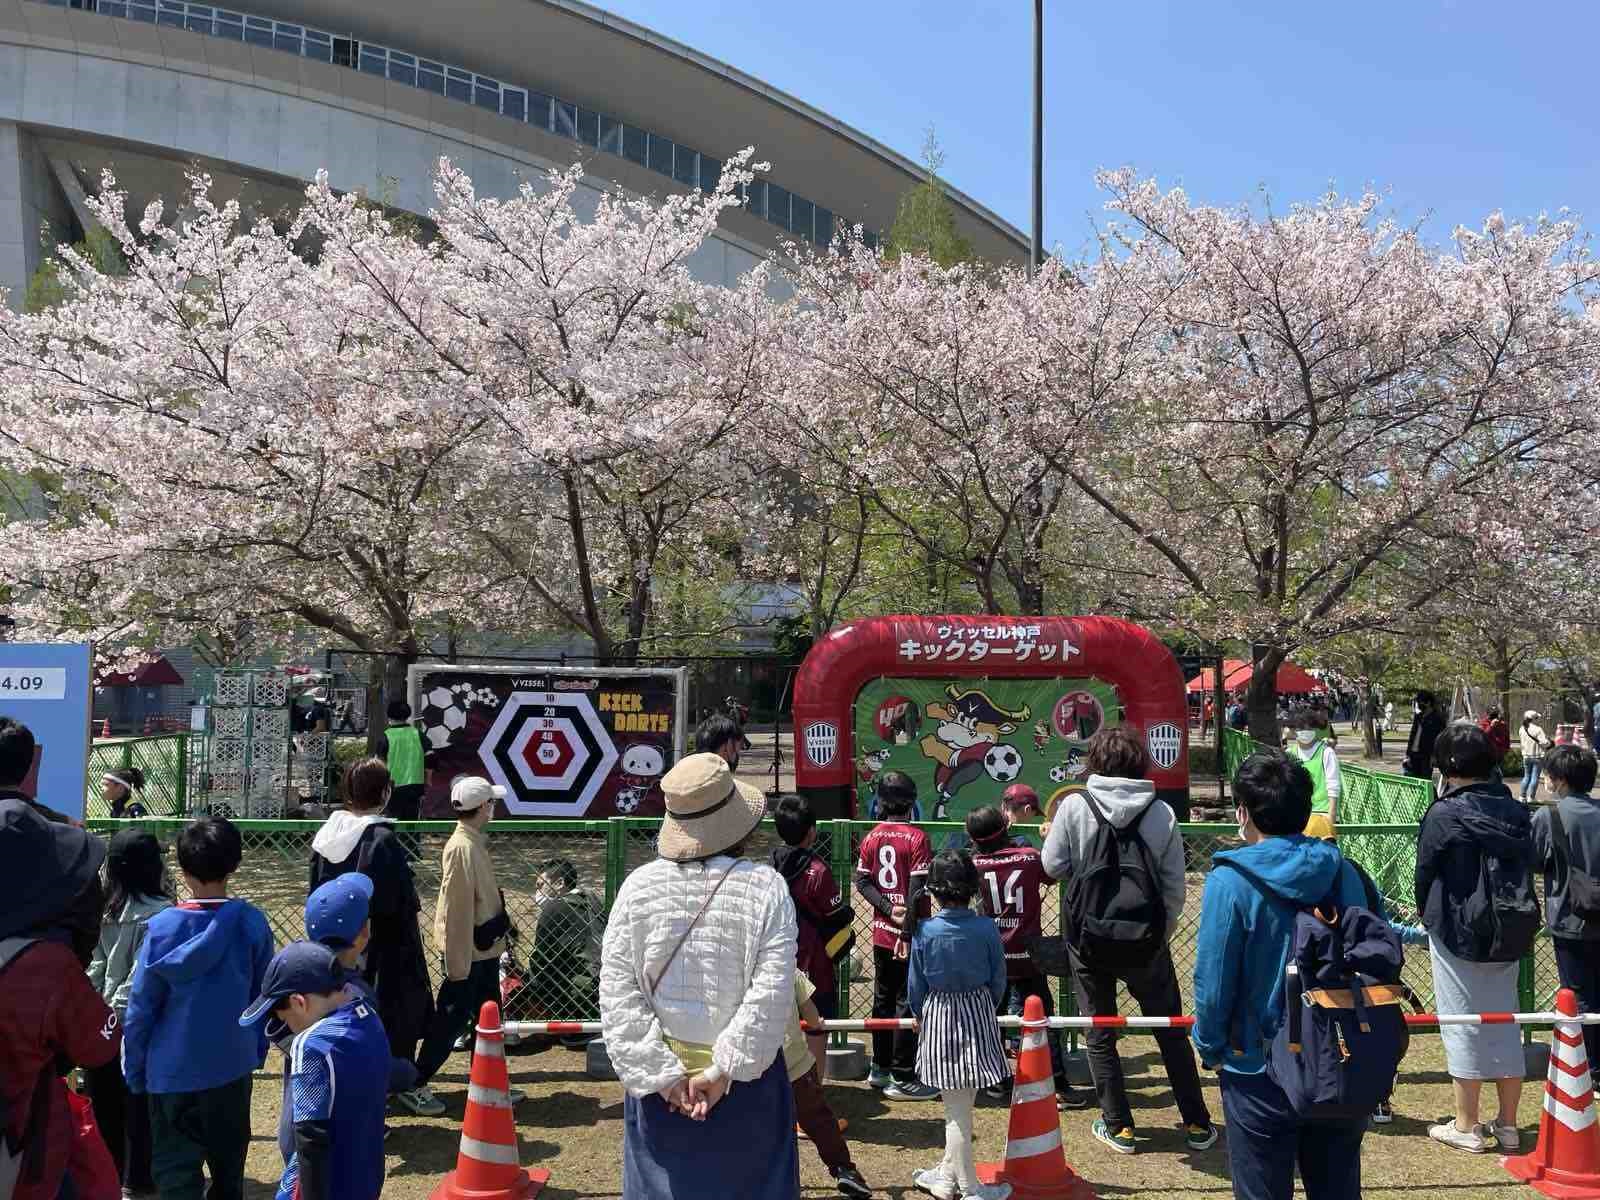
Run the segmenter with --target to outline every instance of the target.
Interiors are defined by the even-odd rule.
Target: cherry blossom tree
[[[572,629],[591,638],[602,661],[633,659],[647,643],[660,573],[708,575],[719,570],[718,547],[739,535],[740,498],[749,490],[734,450],[761,398],[777,306],[768,298],[768,268],[761,266],[729,288],[698,282],[689,261],[715,230],[720,212],[739,203],[737,188],[751,178],[748,151],[729,160],[716,190],[652,199],[603,194],[593,214],[580,213],[581,167],[526,183],[508,201],[480,197],[468,177],[445,160],[436,179],[438,240],[424,248],[397,234],[380,215],[320,183],[312,193],[307,219],[354,290],[347,298],[364,321],[381,327],[486,424],[496,459],[456,485],[462,543],[478,545],[499,574],[503,620]]]
[[[1506,486],[1520,464],[1540,464],[1573,445],[1594,449],[1592,346],[1587,309],[1594,299],[1595,267],[1575,223],[1562,219],[1510,225],[1496,213],[1478,231],[1458,230],[1447,252],[1381,215],[1379,197],[1325,198],[1278,215],[1196,206],[1184,195],[1124,171],[1102,174],[1116,219],[1105,232],[1106,251],[1085,291],[1113,284],[1147,313],[1138,369],[1127,373],[1103,411],[1105,440],[1099,450],[1061,463],[1073,483],[1123,530],[1131,593],[1141,608],[1213,642],[1245,641],[1256,667],[1249,698],[1253,734],[1274,736],[1272,679],[1289,652],[1388,621],[1390,588],[1365,586],[1377,575],[1399,571],[1413,588],[1434,589],[1443,578],[1507,548]],[[1081,303],[1078,293],[1062,291],[1063,304]]]

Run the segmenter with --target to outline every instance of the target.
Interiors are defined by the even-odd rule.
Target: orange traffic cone
[[[481,1007],[470,1073],[469,1092],[456,1171],[450,1172],[432,1192],[429,1200],[531,1200],[551,1178],[547,1170],[520,1167],[514,1118],[511,1104],[499,1006],[490,1000]]]
[[[112,737],[111,725],[109,718],[103,719],[100,737],[108,739]]]
[[[1016,1200],[1095,1200],[1095,1193],[1088,1183],[1069,1168],[1065,1160],[1042,1000],[1034,995],[1025,999],[1022,1042],[1013,1089],[1005,1162],[978,1164],[979,1179],[986,1183],[1009,1182]]]
[[[1593,1085],[1583,1037],[1583,1025],[1556,1025],[1553,1030],[1544,1102],[1537,1145],[1531,1153],[1502,1159],[1502,1164],[1513,1177],[1527,1183],[1544,1195],[1564,1200],[1600,1200],[1600,1130],[1597,1125]],[[1557,994],[1556,1011],[1574,1017],[1579,1011],[1574,991],[1564,988]]]

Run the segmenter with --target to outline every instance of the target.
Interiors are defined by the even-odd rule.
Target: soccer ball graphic
[[[1009,782],[1017,778],[1022,768],[1022,757],[1014,747],[1002,743],[991,747],[984,757],[984,767],[989,776],[997,782]]]
[[[1062,784],[1068,779],[1068,772],[1065,764],[1056,764],[1050,768],[1049,775],[1051,781],[1057,784]]]
[[[625,788],[618,792],[614,801],[614,806],[619,813],[628,814],[638,810],[643,796],[643,790],[638,788]]]
[[[472,702],[471,697],[460,692],[460,684],[455,689],[442,686],[433,688],[424,696],[421,714],[424,741],[432,750],[444,749],[454,734],[465,727],[467,720],[466,706]]]

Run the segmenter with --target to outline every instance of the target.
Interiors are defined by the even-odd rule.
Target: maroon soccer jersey
[[[857,871],[866,875],[893,905],[905,905],[912,876],[926,876],[932,857],[932,845],[926,833],[908,824],[886,821],[877,826],[861,841]],[[875,911],[873,922],[873,946],[891,950],[903,936],[902,931]]]
[[[1005,953],[1008,977],[1016,978],[1037,974],[1028,952],[1028,942],[1041,933],[1042,892],[1053,883],[1044,870],[1040,851],[1030,845],[1008,846],[994,850],[973,852],[973,861],[980,875],[978,907],[992,916],[999,930]]]

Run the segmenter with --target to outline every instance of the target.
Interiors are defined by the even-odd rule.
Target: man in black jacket
[[[1436,697],[1431,691],[1421,690],[1416,695],[1417,712],[1414,716],[1403,767],[1406,775],[1421,778],[1430,778],[1433,767],[1434,745],[1445,724],[1443,716],[1439,709]]]

